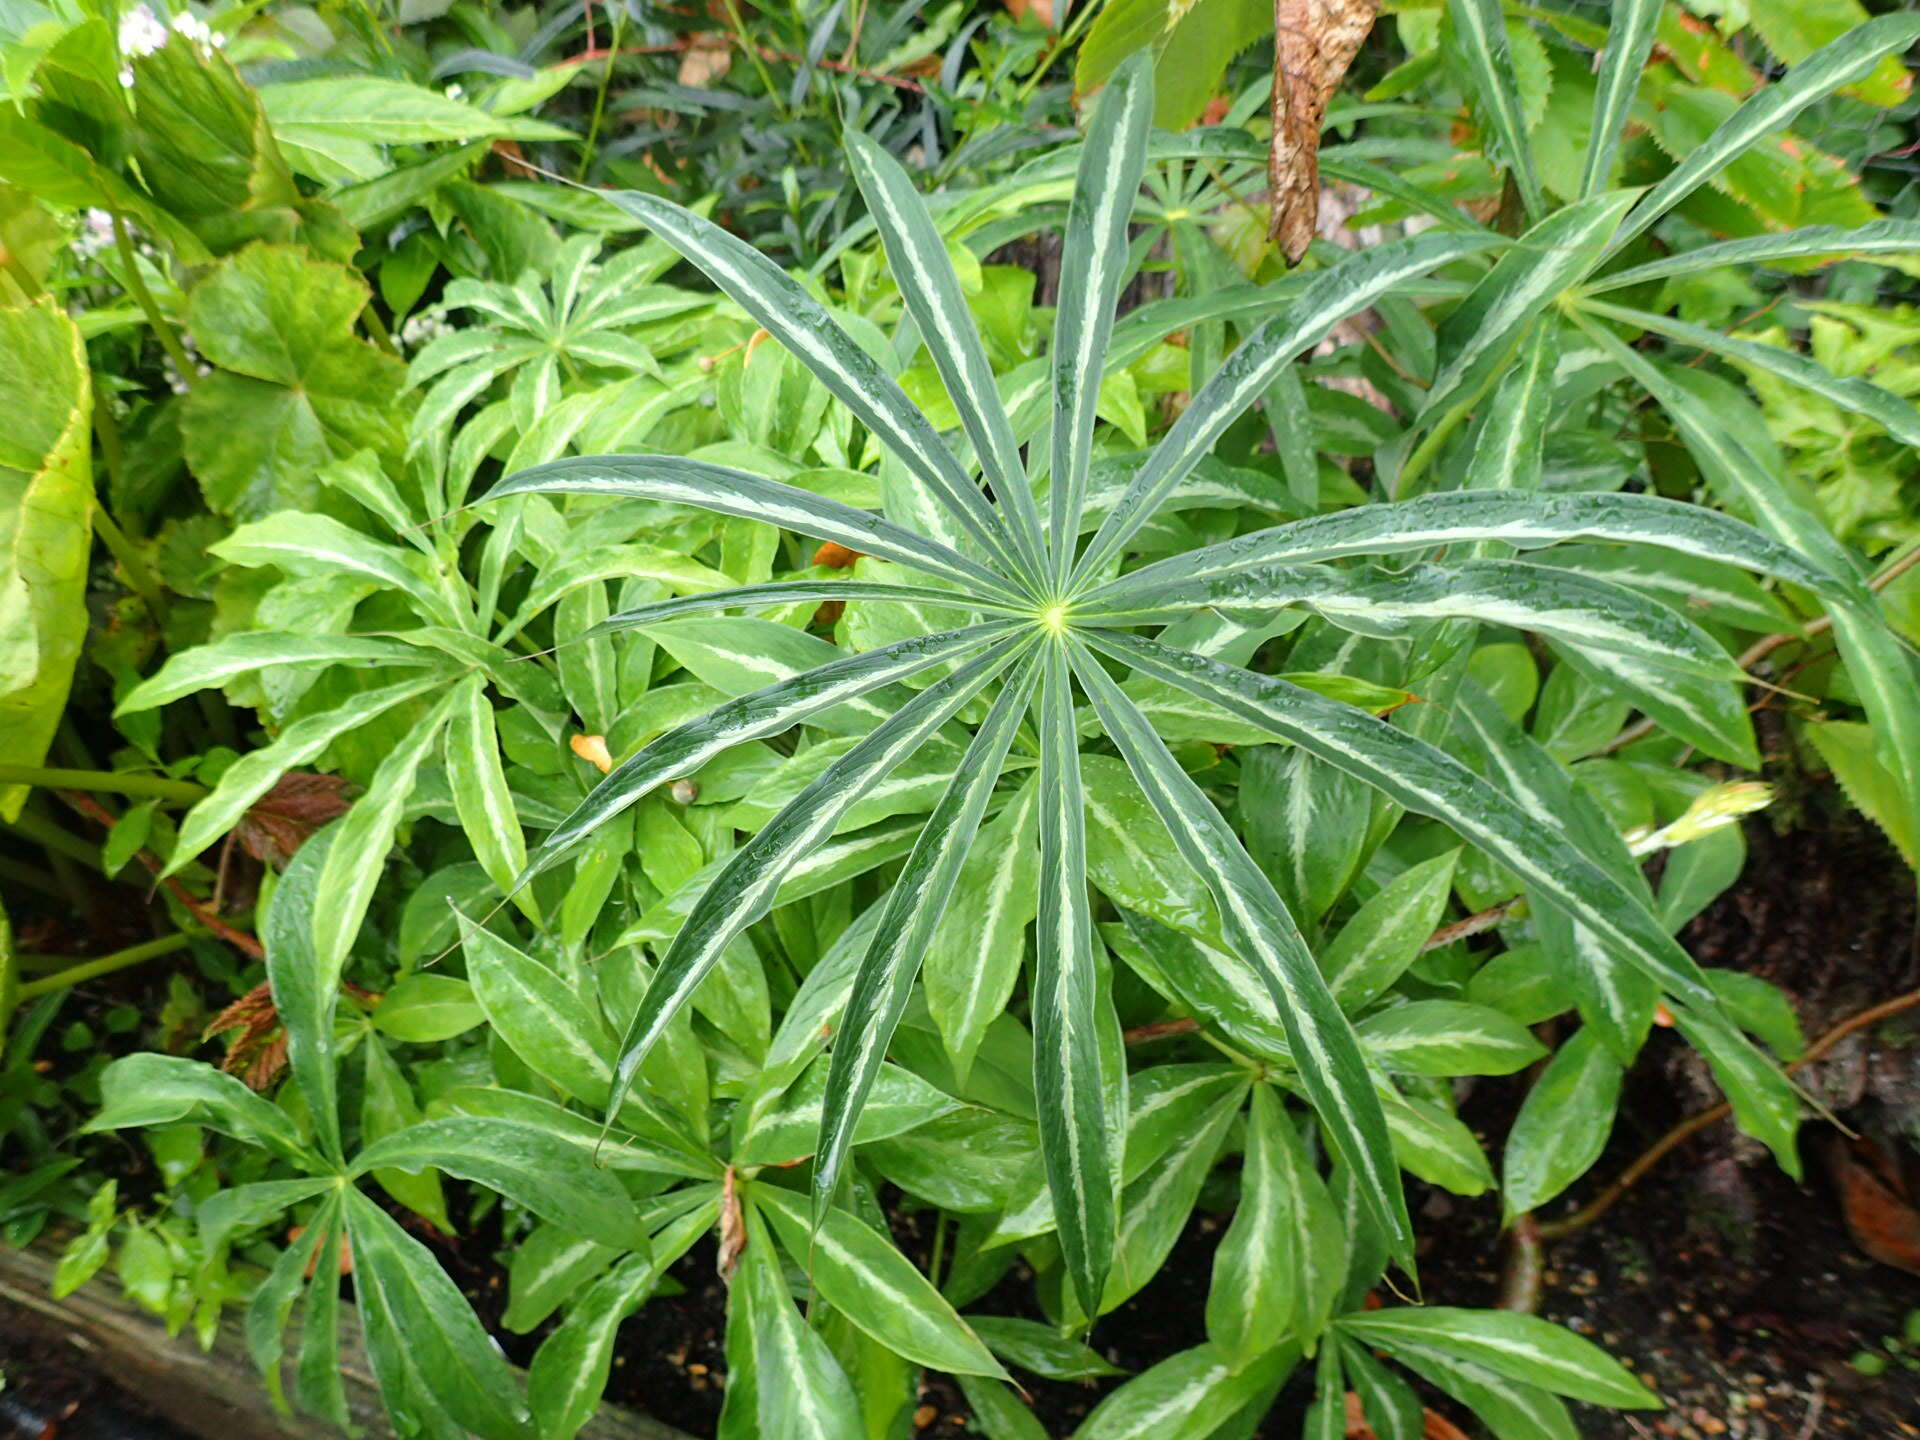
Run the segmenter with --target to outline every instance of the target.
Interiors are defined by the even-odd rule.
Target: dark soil
[[[81,1352],[38,1336],[0,1333],[0,1372],[7,1384],[0,1392],[0,1440],[54,1440],[55,1435],[70,1440],[189,1440],[181,1432],[155,1417],[134,1398],[116,1388],[86,1364]]]

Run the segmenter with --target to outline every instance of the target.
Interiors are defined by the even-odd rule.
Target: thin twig
[[[195,896],[174,876],[161,877],[162,861],[152,852],[142,848],[135,856],[151,873],[161,880],[192,916],[216,935],[254,959],[265,959],[265,950],[257,938],[230,925]],[[90,796],[78,792],[63,790],[56,792],[67,804],[111,830],[117,819]]]
[[[1684,1120],[1663,1135],[1585,1207],[1560,1220],[1540,1223],[1538,1232],[1543,1239],[1559,1239],[1595,1223],[1668,1154],[1695,1135],[1732,1116],[1732,1106],[1724,1102]],[[1791,1074],[1818,1060],[1842,1040],[1861,1029],[1920,1006],[1920,990],[1915,990],[1876,1004],[1837,1023],[1809,1046],[1802,1056],[1784,1068]]]

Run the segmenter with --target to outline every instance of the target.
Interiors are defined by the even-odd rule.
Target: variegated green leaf
[[[1641,201],[1616,234],[1610,248],[1616,251],[1638,236],[1675,205],[1763,139],[1786,126],[1807,107],[1872,74],[1884,57],[1902,52],[1920,40],[1920,15],[1887,13],[1842,34],[1788,70],[1780,79],[1758,87],[1705,141],[1690,152]]]
[[[569,457],[522,470],[501,480],[479,504],[525,494],[576,494],[656,500],[759,521],[888,559],[1004,601],[1032,603],[1005,579],[939,542],[893,524],[880,517],[797,487],[702,461],[663,455]]]
[[[799,795],[730,860],[699,897],[653,975],[623,1039],[609,1105],[616,1108],[649,1050],[735,937],[771,907],[787,871],[831,834],[841,814],[859,799],[862,790],[927,741],[1012,660],[1018,640],[1002,640],[960,670],[924,689]]]
[[[904,1008],[917,971],[953,889],[1031,695],[1038,669],[1029,660],[1005,683],[887,895],[840,1024],[827,1083],[813,1184],[815,1222],[830,1208],[856,1122]]]
[[[958,462],[932,425],[866,351],[836,323],[823,305],[764,256],[719,226],[672,202],[636,191],[604,191],[603,196],[638,219],[700,269],[810,370],[814,376],[899,457],[935,498],[985,550],[1017,576],[1027,573],[1012,543],[1010,528]]]
[[[1588,145],[1578,193],[1584,199],[1609,187],[1629,111],[1639,90],[1665,0],[1616,0],[1610,15],[1604,48],[1600,57]]]
[[[1038,514],[1009,416],[942,236],[908,175],[895,159],[860,130],[846,131],[847,154],[869,211],[879,231],[902,298],[930,352],[995,496],[1010,508],[1015,542],[1033,574],[1041,574],[1043,538]]]
[[[1241,846],[1213,804],[1182,769],[1151,726],[1093,659],[1082,651],[1075,667],[1109,734],[1190,866],[1205,880],[1219,907],[1222,929],[1233,949],[1257,970],[1278,1006],[1300,1079],[1336,1152],[1361,1178],[1368,1201],[1393,1242],[1396,1260],[1412,1270],[1412,1234],[1386,1127],[1364,1057],[1354,1035],[1277,892]]]
[[[1491,123],[1500,162],[1512,177],[1528,217],[1536,219],[1543,213],[1544,203],[1527,133],[1528,127],[1499,0],[1448,0],[1447,11],[1452,21],[1454,38],[1459,46],[1478,93],[1480,111]]]
[[[1581,291],[1595,293],[1671,278],[1679,278],[1717,268],[1757,266],[1783,260],[1821,260],[1920,255],[1920,220],[1883,218],[1855,228],[1821,225],[1691,247],[1667,256],[1586,280]]]
[[[1153,113],[1152,57],[1141,51],[1122,64],[1105,87],[1088,128],[1066,224],[1051,357],[1052,394],[1049,534],[1052,547],[1052,581],[1058,587],[1071,572],[1089,471],[1095,413],[1118,295],[1131,258],[1128,226],[1146,162],[1146,140]]]
[[[1055,638],[1040,653],[1041,676],[1038,708],[1040,877],[1036,976],[1031,1006],[1034,1037],[1034,1086],[1039,1115],[1042,1160],[1072,1284],[1085,1314],[1096,1314],[1107,1283],[1117,1227],[1116,1177],[1099,1049],[1096,976],[1087,875],[1085,809],[1066,646]]]
[[[1074,574],[1079,581],[1099,572],[1154,515],[1165,498],[1212,448],[1226,428],[1264,393],[1281,368],[1329,334],[1344,318],[1392,293],[1409,280],[1458,259],[1507,243],[1499,236],[1430,234],[1360,252],[1314,277],[1284,315],[1266,323],[1237,349],[1182,413],[1088,545]]]
[[[999,615],[1029,615],[1032,608],[976,598],[930,587],[845,580],[809,580],[775,582],[670,598],[616,612],[576,639],[662,624],[678,619],[736,608],[778,607],[803,602],[842,602],[858,604],[888,602],[978,611]]]
[[[525,839],[508,785],[500,752],[492,702],[488,699],[485,677],[475,675],[459,686],[447,728],[445,749],[448,777],[456,811],[478,861],[495,884],[512,893],[520,907],[537,921],[538,911],[530,892],[513,884],[526,862]]]
[[[1397,1355],[1402,1349],[1437,1352],[1474,1363],[1501,1375],[1591,1403],[1631,1409],[1660,1408],[1658,1399],[1596,1346],[1538,1317],[1509,1311],[1479,1311],[1433,1306],[1386,1309],[1342,1318],[1338,1325],[1347,1336]]]

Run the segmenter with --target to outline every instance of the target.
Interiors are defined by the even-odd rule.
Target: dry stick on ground
[[[162,881],[193,917],[215,934],[253,959],[264,959],[265,950],[256,938],[230,925],[189,892],[176,877],[167,877]],[[117,819],[89,795],[70,791],[56,791],[61,799],[71,807],[111,830]],[[163,867],[159,857],[142,848],[136,856],[151,873],[158,877]]]
[[[1725,1102],[1684,1120],[1660,1138],[1585,1207],[1562,1219],[1539,1224],[1538,1233],[1542,1239],[1559,1239],[1595,1223],[1668,1154],[1690,1138],[1732,1116],[1731,1106]],[[1857,1031],[1920,1006],[1920,989],[1878,1003],[1840,1021],[1810,1045],[1803,1055],[1785,1068],[1791,1073],[1817,1061],[1842,1040]]]

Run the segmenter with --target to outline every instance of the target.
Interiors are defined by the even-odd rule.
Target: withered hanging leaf
[[[247,811],[236,828],[236,838],[249,854],[261,862],[282,869],[308,837],[349,809],[351,784],[338,776],[289,771]]]
[[[1886,1148],[1865,1137],[1849,1141],[1835,1136],[1825,1154],[1839,1196],[1845,1222],[1859,1250],[1878,1262],[1920,1275],[1920,1214],[1898,1162]]]
[[[1269,170],[1272,212],[1270,237],[1278,241],[1288,265],[1299,263],[1315,234],[1319,200],[1318,144],[1322,121],[1331,97],[1373,25],[1377,12],[1377,0],[1275,0],[1276,41]]]

